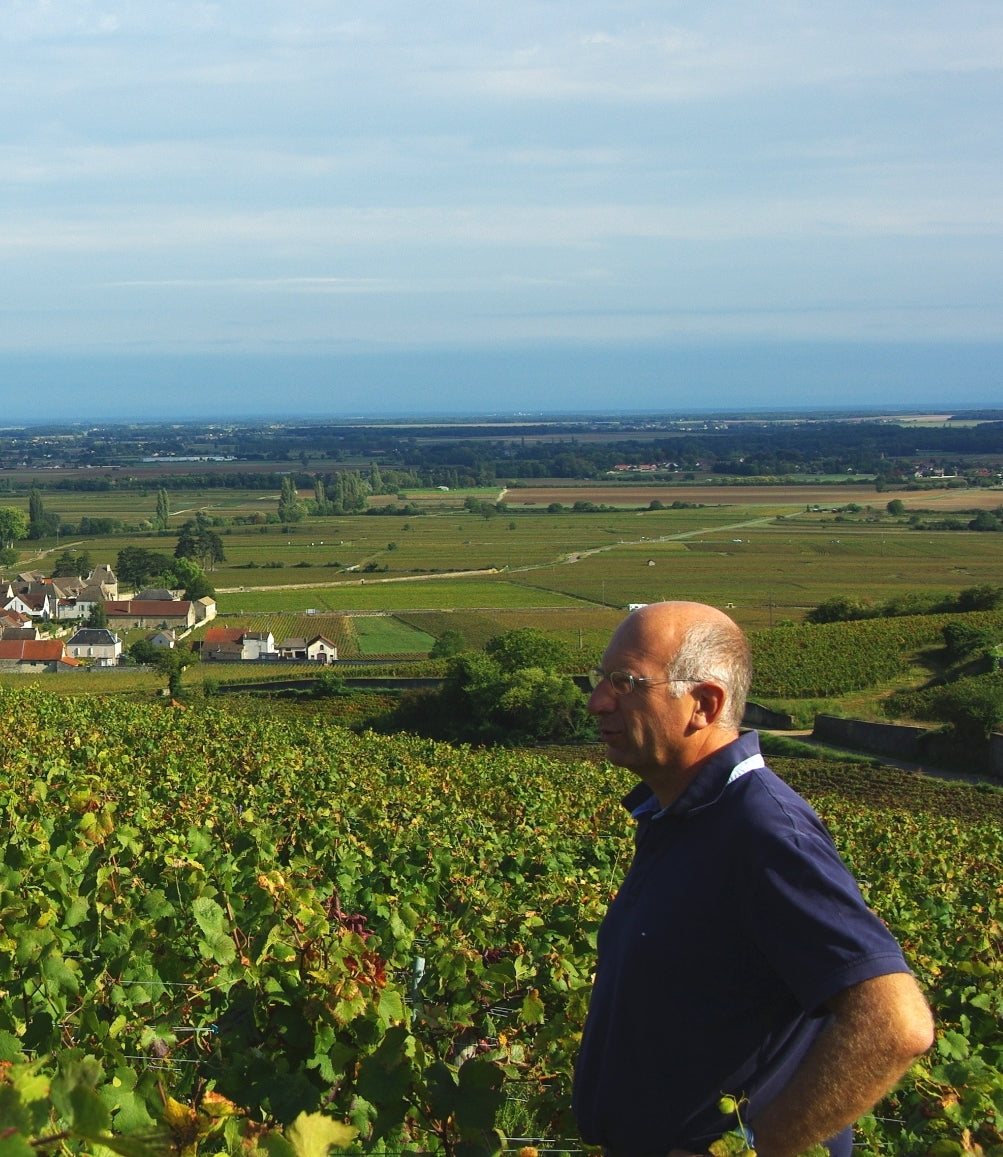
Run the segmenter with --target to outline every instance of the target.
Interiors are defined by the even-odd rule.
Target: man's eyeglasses
[[[597,666],[588,672],[588,679],[591,687],[594,691],[604,680],[608,680],[614,693],[618,695],[628,694],[639,687],[652,687],[672,683],[694,685],[702,681],[689,679],[652,679],[647,677],[637,676],[625,671],[617,670],[607,672]]]

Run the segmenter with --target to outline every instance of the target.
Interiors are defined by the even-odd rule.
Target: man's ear
[[[694,702],[692,722],[695,729],[712,726],[718,721],[726,703],[726,690],[718,684],[711,682],[703,682],[695,685],[691,691]]]

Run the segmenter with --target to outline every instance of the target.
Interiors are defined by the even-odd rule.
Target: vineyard
[[[584,752],[476,751],[405,737],[358,736],[322,721],[229,714],[225,706],[136,705],[117,698],[69,700],[31,691],[0,691],[1,804],[5,826],[0,863],[0,1155],[29,1157],[58,1142],[66,1153],[116,1152],[126,1157],[168,1152],[320,1157],[332,1146],[380,1154],[416,1150],[454,1157],[484,1157],[506,1146],[576,1144],[568,1110],[571,1069],[589,992],[598,923],[630,857],[630,824],[616,800],[629,779]],[[854,764],[778,758],[772,764],[819,808],[874,906],[901,941],[938,1014],[938,1043],[859,1130],[867,1154],[1003,1154],[1003,886],[1003,795]]]
[[[753,693],[763,696],[804,697],[838,695],[875,685],[900,675],[907,665],[908,657],[925,648],[943,646],[942,628],[957,615],[919,615],[814,625],[788,626],[753,633],[750,638],[755,670]],[[998,634],[1003,633],[1003,612],[974,612],[962,616],[966,624]]]

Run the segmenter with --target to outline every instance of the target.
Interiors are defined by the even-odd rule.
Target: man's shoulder
[[[822,837],[828,840],[828,832],[811,804],[766,765],[729,786],[729,791],[733,793],[734,806],[742,811],[742,827],[751,834],[784,838]]]

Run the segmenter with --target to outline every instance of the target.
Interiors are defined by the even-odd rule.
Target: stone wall
[[[879,723],[820,714],[814,718],[813,738],[839,746],[908,760],[918,758],[918,742],[928,729],[922,727]]]
[[[920,742],[932,729],[915,726],[878,723],[819,714],[815,717],[813,737],[823,742],[849,749],[922,763],[924,756],[920,749]],[[987,769],[991,776],[1003,779],[1003,734],[995,733],[988,740]]]

